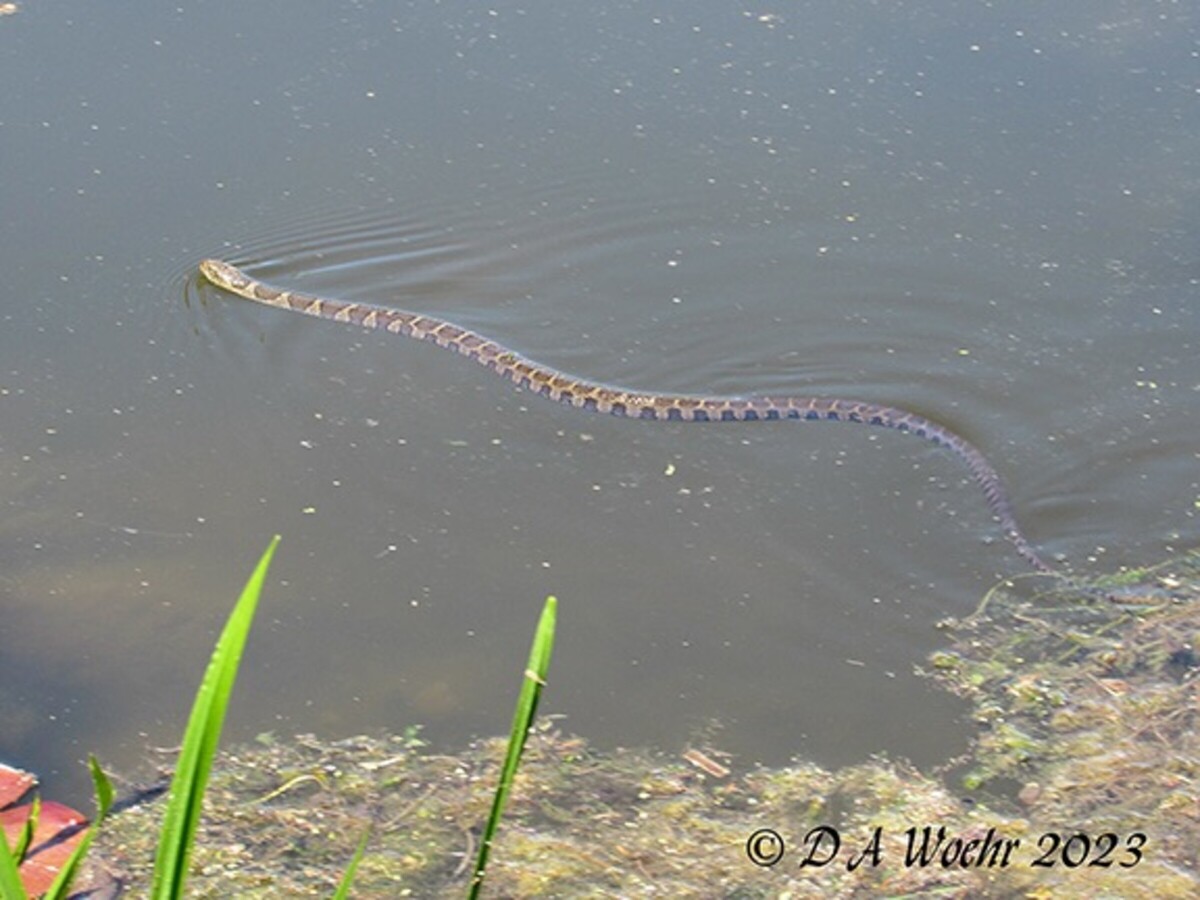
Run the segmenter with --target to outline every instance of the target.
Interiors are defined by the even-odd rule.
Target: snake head
[[[221,288],[234,292],[244,288],[252,281],[234,266],[216,259],[203,259],[199,265],[200,272],[207,280]]]

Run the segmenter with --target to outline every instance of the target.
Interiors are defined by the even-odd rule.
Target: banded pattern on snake
[[[797,420],[824,420],[854,422],[905,431],[949,449],[962,461],[983,492],[988,506],[1019,554],[1038,571],[1061,574],[1041,558],[1021,531],[998,473],[978,448],[951,430],[909,410],[857,400],[808,396],[694,396],[628,391],[573,377],[535,362],[490,339],[449,322],[427,315],[362,303],[350,303],[271,287],[248,276],[230,263],[206,258],[199,265],[204,278],[222,289],[252,301],[313,316],[429,341],[467,356],[519,386],[580,409],[651,420],[707,422]]]

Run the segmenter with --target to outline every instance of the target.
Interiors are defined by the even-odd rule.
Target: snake
[[[573,376],[527,358],[496,341],[451,322],[430,315],[364,303],[342,301],[276,288],[250,277],[233,264],[215,259],[204,259],[198,267],[202,275],[215,286],[247,300],[311,316],[427,341],[467,357],[520,387],[579,409],[647,420],[698,422],[766,422],[782,420],[851,422],[891,429],[920,437],[952,452],[964,465],[982,491],[988,507],[1019,555],[1038,572],[1064,577],[1039,555],[1018,525],[1009,496],[996,469],[976,446],[948,427],[904,408],[845,398],[798,395],[766,396],[710,396],[631,391]]]

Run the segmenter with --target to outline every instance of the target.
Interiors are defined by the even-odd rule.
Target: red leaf
[[[0,809],[6,808],[19,800],[30,789],[36,784],[36,778],[31,774],[5,765],[0,763]]]
[[[41,804],[37,826],[24,861],[18,869],[27,892],[32,896],[38,896],[47,891],[86,832],[86,828],[81,828],[66,839],[47,845],[63,831],[87,823],[87,817],[75,810],[62,804],[52,801]],[[0,811],[0,825],[4,830],[10,846],[15,843],[32,809],[32,803]]]

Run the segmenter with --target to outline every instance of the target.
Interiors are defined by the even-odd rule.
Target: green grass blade
[[[96,795],[98,811],[98,821],[104,817],[113,804],[115,795],[111,782],[103,771],[95,757],[89,754],[89,766]]]
[[[158,846],[151,895],[156,900],[172,900],[182,897],[192,845],[201,809],[201,804],[246,640],[271,559],[279,542],[279,537],[275,536],[257,564],[221,634],[197,694],[184,736]]]
[[[20,878],[18,867],[18,861],[9,847],[4,829],[0,827],[0,900],[26,900],[27,896]]]
[[[349,895],[349,890],[359,864],[364,854],[371,832],[369,825],[363,833],[354,855],[345,871],[332,900],[345,900]]]
[[[557,614],[557,599],[553,596],[548,596],[536,630],[522,687],[516,708],[504,763],[490,813],[486,823],[475,866],[469,896],[470,900],[477,898],[482,887],[493,838],[509,794],[524,748],[529,729],[534,719],[551,658]]]
[[[88,852],[100,826],[112,805],[114,793],[111,783],[99,765],[94,756],[89,755],[89,763],[96,797],[97,811],[92,823],[83,839],[75,849],[42,900],[61,900],[69,895],[71,883],[75,876],[80,865]]]
[[[40,794],[35,794],[31,804],[30,812],[22,828],[15,847],[12,850],[12,854],[18,865],[24,860],[36,829],[41,810]]]

